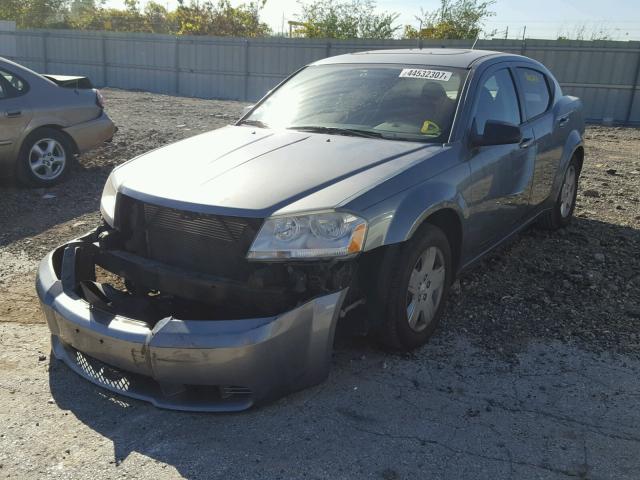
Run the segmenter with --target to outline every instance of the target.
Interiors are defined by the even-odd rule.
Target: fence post
[[[47,42],[48,32],[43,32],[42,35],[43,58],[43,73],[49,73],[48,70],[48,53]]]
[[[106,47],[106,38],[103,33],[101,36],[101,47],[102,69],[102,86],[104,87],[108,86],[107,66]]]
[[[249,87],[249,40],[245,38],[244,43],[244,92],[243,98],[246,102],[250,99],[248,97]]]
[[[639,87],[638,83],[640,75],[640,44],[638,44],[638,52],[636,65],[633,83],[629,102],[625,119],[625,124],[629,124],[631,121],[631,116],[633,112],[633,108],[636,97],[636,91]]]
[[[180,95],[180,73],[179,50],[179,38],[177,35],[175,38],[174,65],[175,73],[174,86],[174,90],[176,95]]]

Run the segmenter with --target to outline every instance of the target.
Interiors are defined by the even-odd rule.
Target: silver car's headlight
[[[270,217],[266,220],[247,254],[247,259],[260,260],[299,259],[312,259],[344,256],[360,252],[363,247],[367,228],[367,224],[365,220],[352,214],[344,212],[322,212],[302,215]]]
[[[114,226],[115,205],[116,201],[117,189],[113,173],[108,176],[108,178],[103,189],[100,205],[100,210],[103,218],[110,226]]]

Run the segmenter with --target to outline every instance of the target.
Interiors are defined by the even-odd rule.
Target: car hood
[[[242,126],[231,126],[206,133],[148,152],[115,169],[114,178],[119,191],[140,200],[195,211],[223,213],[233,215],[262,217],[274,214],[336,207],[442,149],[442,147],[420,143],[311,133],[288,130],[274,130]]]

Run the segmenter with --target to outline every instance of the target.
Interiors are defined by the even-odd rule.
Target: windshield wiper
[[[237,124],[240,125],[246,125],[255,126],[261,128],[269,128],[268,125],[263,122],[259,120],[254,120],[248,119],[242,121]]]
[[[296,126],[286,127],[289,129],[317,133],[321,133],[356,136],[371,138],[383,138],[382,134],[378,132],[374,132],[367,130],[348,128],[332,127],[308,125],[309,126]]]

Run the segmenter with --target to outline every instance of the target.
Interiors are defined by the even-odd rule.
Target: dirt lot
[[[589,127],[587,134],[587,159],[581,182],[575,221],[568,230],[555,234],[531,228],[464,276],[452,297],[440,330],[430,344],[412,355],[400,356],[381,353],[365,339],[339,338],[332,373],[327,383],[257,410],[237,415],[199,415],[160,411],[148,405],[115,397],[89,384],[49,358],[48,337],[32,286],[37,261],[51,248],[91,228],[98,220],[97,206],[103,183],[113,166],[152,148],[226,124],[237,118],[244,104],[105,90],[108,111],[120,129],[113,143],[85,156],[69,181],[49,190],[19,190],[6,185],[0,187],[0,478],[179,478],[475,478],[638,478],[640,467],[640,329],[640,129]]]

